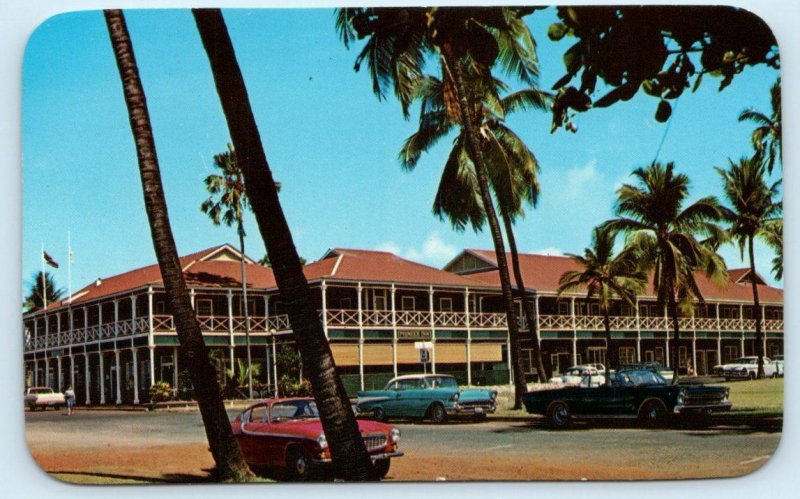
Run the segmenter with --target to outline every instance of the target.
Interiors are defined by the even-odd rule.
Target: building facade
[[[441,270],[385,252],[334,248],[304,269],[339,371],[349,392],[379,387],[395,375],[425,371],[454,374],[462,383],[480,385],[510,383],[509,342],[493,251],[465,250]],[[64,300],[23,316],[26,383],[62,390],[72,385],[81,404],[138,404],[149,399],[149,387],[157,380],[178,388],[181,369],[181,353],[157,264],[98,280]],[[253,363],[261,364],[261,381],[275,390],[280,373],[277,351],[281,344],[293,342],[290,325],[271,271],[246,257],[249,321],[244,318],[240,269],[242,255],[232,246],[223,245],[180,258],[195,310],[206,343],[234,371],[239,359],[246,359],[246,334],[248,322]],[[546,367],[555,373],[584,362],[605,362],[606,351],[602,321],[597,303],[580,294],[556,296],[559,275],[576,267],[568,257],[521,255],[521,267],[537,322]],[[679,319],[683,338],[689,338],[679,353],[681,369],[691,365],[698,374],[708,373],[713,365],[755,352],[755,329],[748,271],[731,270],[729,283],[722,289],[698,276],[705,300],[692,315]],[[652,295],[639,296],[636,308],[618,302],[612,312],[613,342],[622,362],[657,361],[669,365],[670,322]],[[768,356],[783,352],[782,290],[760,283],[759,287],[764,315],[765,349]],[[530,356],[533,339],[524,320],[520,319],[526,373],[534,375]],[[420,363],[420,347],[429,348],[429,362]]]

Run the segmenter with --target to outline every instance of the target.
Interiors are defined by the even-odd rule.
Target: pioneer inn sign
[[[490,385],[510,383],[508,333],[494,251],[465,250],[440,270],[384,251],[333,249],[304,268],[339,371],[349,392],[381,386],[394,375],[424,371],[454,374],[463,384]],[[180,349],[157,264],[98,280],[47,308],[23,316],[25,382],[62,390],[72,384],[81,404],[141,403],[147,401],[149,388],[156,380],[179,386]],[[275,353],[282,343],[292,342],[291,327],[271,270],[242,255],[230,245],[221,245],[180,258],[199,324],[209,347],[222,351],[230,370],[246,357],[240,264],[243,257],[247,266],[248,305],[253,362],[262,365],[260,381],[273,387],[281,375]],[[555,296],[561,274],[576,267],[569,257],[520,254],[522,271],[538,324],[546,367],[557,373],[574,364],[605,361],[606,351],[602,321],[597,303],[581,294]],[[690,362],[697,374],[709,373],[713,365],[755,352],[755,327],[748,269],[729,270],[729,282],[721,288],[698,274],[698,282],[706,302],[696,306],[693,314],[679,318],[683,337],[690,339],[679,349],[680,370]],[[669,365],[670,321],[651,293],[639,296],[635,307],[616,302],[612,310],[611,326],[621,362],[654,361]],[[783,290],[766,285],[759,277],[766,355],[783,353]],[[531,378],[535,377],[531,359],[532,338],[522,323],[523,364]],[[417,343],[430,345],[427,366],[423,366]]]

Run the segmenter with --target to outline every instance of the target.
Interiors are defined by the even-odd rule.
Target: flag
[[[43,249],[43,253],[42,255],[44,262],[51,266],[51,267],[58,268],[59,266],[58,262],[50,255],[45,251]]]

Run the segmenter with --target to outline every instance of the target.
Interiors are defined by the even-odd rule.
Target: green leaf
[[[562,39],[567,33],[569,28],[562,23],[554,23],[549,26],[547,34],[550,39],[554,41],[558,41]]]
[[[659,122],[663,123],[667,121],[670,117],[672,112],[672,108],[670,104],[665,100],[660,100],[657,110],[655,114],[655,119]]]

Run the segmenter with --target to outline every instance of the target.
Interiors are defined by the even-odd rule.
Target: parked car
[[[55,392],[51,387],[29,387],[26,391],[24,402],[32,411],[40,408],[45,410],[49,407],[58,408],[65,406],[66,402],[64,394],[59,392]]]
[[[265,400],[250,406],[237,416],[230,424],[248,465],[257,468],[284,468],[293,480],[307,480],[331,463],[331,456],[316,406],[313,398],[285,398]],[[398,450],[400,431],[392,425],[366,420],[358,420],[358,426],[377,471],[382,478],[388,473],[392,458],[403,456],[403,452]]]
[[[590,382],[591,386],[599,386],[605,383],[605,376],[603,372],[599,371],[596,367],[588,365],[579,365],[567,368],[561,376],[552,377],[549,381],[549,383],[554,384],[575,385],[579,385],[584,377],[588,375],[591,377]]]
[[[719,376],[724,376],[726,380],[735,379],[756,379],[758,367],[758,356],[744,356],[731,363],[714,366],[714,372]],[[763,362],[765,377],[776,377],[778,372],[775,366],[769,358],[764,357]]]
[[[663,425],[673,414],[702,413],[713,411],[728,411],[731,407],[728,388],[697,385],[672,385],[656,372],[646,369],[621,369],[611,375],[611,385],[591,386],[591,376],[585,376],[580,385],[528,392],[522,399],[528,413],[545,415],[552,426],[561,427],[569,423],[572,418],[638,418],[643,426],[653,427]]]
[[[363,391],[358,392],[357,410],[359,414],[372,416],[375,420],[385,421],[391,418],[427,418],[437,423],[443,423],[451,416],[465,416],[482,417],[496,410],[495,400],[497,395],[497,391],[485,389],[460,389],[454,377],[449,375],[433,374],[423,375],[402,375],[389,381],[383,390]]]

